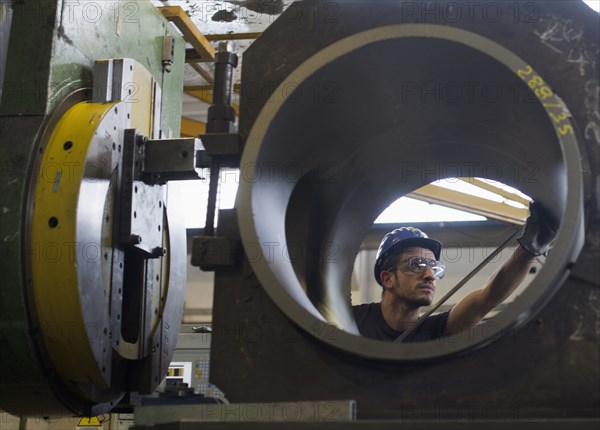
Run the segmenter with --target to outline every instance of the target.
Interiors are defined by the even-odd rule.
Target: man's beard
[[[408,297],[399,292],[394,289],[393,291],[395,296],[402,300],[411,305],[415,308],[419,307],[428,306],[432,304],[433,300],[433,298],[426,297],[420,298]]]
[[[428,306],[432,304],[433,300],[429,298],[425,298],[421,299],[413,299],[409,301],[415,305],[415,307],[417,307]]]

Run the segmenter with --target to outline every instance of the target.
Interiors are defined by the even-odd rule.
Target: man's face
[[[396,260],[396,267],[390,269],[390,272],[382,274],[383,285],[386,291],[394,295],[401,300],[416,307],[425,306],[432,304],[435,289],[435,285],[436,279],[431,268],[427,267],[422,273],[416,273],[412,272],[402,263],[412,257],[423,257],[436,260],[432,250],[421,248],[410,248],[401,253]]]

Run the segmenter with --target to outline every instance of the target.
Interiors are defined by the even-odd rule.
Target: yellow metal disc
[[[90,248],[102,246],[97,244],[77,242],[77,209],[89,146],[103,118],[117,103],[100,104],[81,102],[72,107],[57,124],[47,144],[38,175],[35,191],[32,218],[32,274],[34,295],[43,341],[54,366],[64,380],[75,383],[90,382],[101,388],[108,388],[111,382],[104,376],[106,370],[102,365],[103,360],[100,351],[110,349],[110,344],[107,340],[108,326],[106,321],[91,321],[84,315],[81,297],[86,294],[86,289],[98,289],[96,285],[78,285],[78,265],[82,259],[90,258]],[[104,196],[96,196],[103,201]]]
[[[29,221],[30,254],[26,255],[31,271],[32,316],[39,330],[40,348],[46,369],[69,390],[69,394],[89,405],[114,405],[128,390],[151,392],[159,382],[170,361],[181,318],[185,277],[185,238],[175,205],[167,205],[166,186],[158,184],[147,184],[132,178],[131,169],[137,168],[143,149],[133,142],[126,130],[135,129],[137,133],[153,138],[160,136],[160,89],[151,74],[139,64],[129,59],[113,60],[124,73],[112,81],[123,85],[118,101],[104,103],[80,102],[69,108],[55,124],[37,158],[35,177],[31,187]],[[128,217],[158,227],[167,256],[142,257],[123,236]],[[171,232],[171,224],[179,227]]]

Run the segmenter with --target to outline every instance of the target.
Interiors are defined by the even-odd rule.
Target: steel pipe
[[[586,417],[598,417],[598,302],[600,239],[599,193],[600,117],[598,110],[598,16],[579,1],[494,2],[378,1],[329,2],[297,1],[244,53],[241,95],[240,134],[246,138],[236,210],[219,223],[220,236],[243,239],[245,254],[239,267],[216,270],[211,351],[211,380],[235,402],[355,398],[359,418],[396,419],[410,427],[415,421],[433,427],[447,421],[488,423],[492,418],[513,426],[533,418],[568,418],[572,428]],[[350,312],[350,273],[361,239],[377,215],[389,202],[433,180],[457,176],[492,178],[517,187],[550,210],[560,223],[557,241],[542,270],[519,298],[490,320],[464,332],[431,342],[395,344],[358,337]]]
[[[583,245],[583,199],[582,166],[570,112],[540,74],[518,55],[489,39],[470,31],[432,24],[405,24],[377,27],[345,37],[315,53],[295,68],[277,87],[254,122],[241,162],[242,177],[237,205],[241,235],[246,245],[257,244],[262,249],[262,258],[253,258],[252,267],[270,297],[288,317],[309,333],[323,333],[319,327],[333,323],[342,330],[336,334],[335,347],[368,358],[411,360],[443,356],[489,342],[489,336],[481,335],[470,341],[449,343],[441,341],[422,345],[391,345],[358,337],[349,304],[351,269],[362,238],[380,212],[395,199],[434,180],[460,176],[490,178],[517,188],[548,208],[561,224],[556,246],[561,250],[550,256],[548,264],[520,299],[491,321],[504,330],[528,319],[539,305],[551,298]],[[296,258],[288,255],[296,249]]]

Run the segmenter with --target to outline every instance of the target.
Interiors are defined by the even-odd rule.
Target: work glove
[[[532,202],[529,207],[529,215],[526,221],[522,234],[517,240],[521,247],[532,255],[537,256],[545,254],[549,250],[551,242],[554,240],[557,232],[557,225],[549,214],[544,210],[540,204]]]

